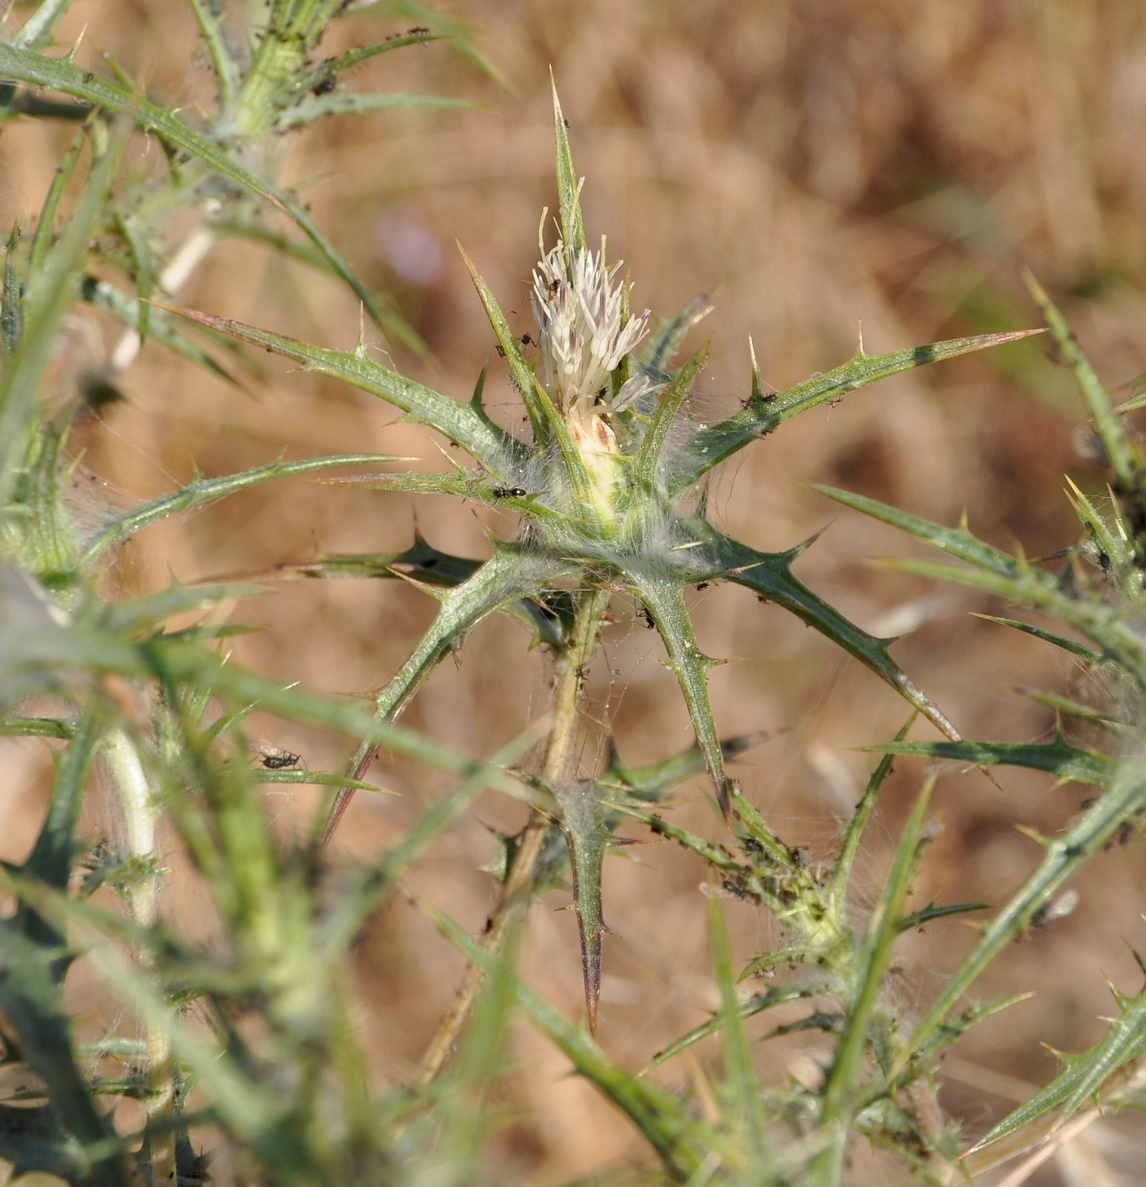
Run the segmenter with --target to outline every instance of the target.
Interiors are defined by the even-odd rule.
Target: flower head
[[[624,321],[625,286],[613,283],[621,262],[606,268],[604,239],[599,252],[572,248],[560,240],[548,253],[544,252],[533,274],[531,302],[539,333],[544,386],[574,432],[580,430],[595,438],[601,433],[592,431],[592,422],[626,407],[638,394],[635,388],[611,398],[608,389],[609,376],[647,333],[648,311]]]

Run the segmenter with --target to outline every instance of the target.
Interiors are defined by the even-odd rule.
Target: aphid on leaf
[[[259,765],[268,770],[283,770],[295,767],[301,762],[301,754],[279,749],[265,743],[259,746]]]

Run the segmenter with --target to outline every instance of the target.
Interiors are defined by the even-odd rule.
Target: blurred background
[[[630,0],[459,0],[440,9],[465,25],[498,77],[482,72],[440,43],[379,57],[339,86],[452,95],[477,102],[471,111],[398,111],[326,123],[278,142],[278,168],[364,281],[389,292],[427,346],[425,354],[379,343],[399,369],[463,400],[488,362],[487,396],[508,425],[520,416],[454,241],[462,243],[521,333],[533,329],[527,295],[542,209],[555,207],[549,70],[557,81],[579,172],[587,227],[632,274],[635,304],[666,317],[702,293],[716,308],[685,346],[713,345],[692,404],[702,422],[728,414],[749,391],[751,336],[764,382],[780,390],[847,359],[861,330],[869,354],[943,338],[1039,324],[1021,275],[1029,267],[1061,307],[1111,388],[1146,371],[1146,153],[1146,10],[1133,0],[934,0],[926,6],[901,0]],[[1101,501],[1105,479],[1092,458],[1072,381],[1038,340],[903,376],[802,417],[716,473],[711,503],[717,523],[759,549],[782,550],[821,532],[795,570],[816,592],[875,634],[904,634],[893,655],[969,738],[1047,740],[1055,715],[1023,691],[1043,687],[1101,703],[1106,694],[1049,647],[972,616],[1006,606],[869,565],[870,557],[913,554],[912,542],[818,497],[808,483],[837,484],[953,525],[963,513],[987,541],[1037,558],[1077,543],[1064,474]],[[876,758],[859,748],[891,738],[907,718],[906,705],[872,675],[803,626],[742,590],[714,586],[693,598],[701,646],[729,662],[711,674],[717,718],[725,734],[768,732],[733,772],[779,833],[813,864],[827,859]],[[445,465],[437,443],[372,399],[266,360],[266,377],[236,389],[149,346],[119,382],[124,398],[84,432],[79,504],[91,516],[176,488],[194,472],[219,475],[286,456],[376,450]],[[1107,854],[1081,885],[1077,910],[1013,946],[979,987],[982,998],[1032,990],[1035,996],[978,1029],[948,1057],[941,1100],[971,1139],[1057,1070],[1048,1046],[1075,1051],[1098,1040],[1111,1005],[1106,978],[1128,993],[1141,985],[1130,948],[1145,948],[1146,871],[1135,840]],[[343,552],[399,553],[418,529],[439,550],[480,557],[514,517],[446,502],[298,482],[271,486],[145,534],[118,554],[106,579],[123,595]],[[606,961],[599,1040],[611,1054],[637,1067],[715,1007],[702,865],[664,844],[633,846],[605,867]],[[409,1076],[461,976],[461,961],[412,901],[427,900],[479,931],[493,898],[494,831],[521,828],[521,806],[488,797],[450,832],[359,942],[355,973],[380,1088]],[[277,580],[233,616],[261,629],[234,642],[239,657],[290,682],[351,694],[373,690],[400,666],[435,609],[430,599],[395,582]],[[1003,902],[1041,855],[1019,827],[1054,832],[1073,816],[1089,790],[1006,769],[997,778],[945,768],[932,809],[938,829],[913,900]],[[550,1184],[645,1155],[632,1133],[539,1037],[521,1030],[498,1102],[507,1120],[489,1157],[504,1182]],[[545,710],[547,663],[510,620],[484,623],[408,709],[405,722],[463,749],[487,756]],[[608,736],[633,765],[689,747],[688,718],[655,636],[620,598],[600,664],[590,673],[582,771],[598,770]],[[332,281],[249,244],[224,240],[178,295],[180,302],[334,347],[352,347],[360,326],[356,299]],[[77,0],[65,26],[93,70],[105,49],[155,94],[207,110],[214,91],[189,15],[170,0]],[[368,861],[406,831],[444,786],[435,773],[382,761],[373,774],[399,797],[358,795],[331,848],[335,865]],[[532,912],[527,977],[567,1015],[583,1008],[575,920],[556,892]],[[72,130],[28,125],[7,130],[0,152],[3,225],[36,212]],[[904,939],[894,988],[909,1023],[976,934],[951,921]],[[48,753],[32,740],[11,745],[3,853],[23,853],[42,812]],[[926,769],[899,761],[862,855],[871,898]],[[1134,1155],[1125,1133],[1104,1121],[1040,1174],[1048,1185]],[[106,357],[119,332],[90,314],[79,317],[58,368],[62,386]],[[347,752],[340,740],[269,726],[265,743],[299,753],[312,769],[338,769]],[[759,1045],[759,1058],[776,1080],[817,1075],[815,1038]],[[779,941],[772,921],[746,903],[725,904],[744,962]],[[673,820],[718,839],[723,829],[700,779],[676,796]],[[419,16],[349,20],[323,52],[406,30]],[[303,828],[320,792],[267,792],[284,829]],[[679,1060],[656,1073],[672,1086],[697,1073]],[[115,826],[94,812],[91,833]]]

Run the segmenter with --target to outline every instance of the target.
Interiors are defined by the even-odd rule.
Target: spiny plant
[[[995,616],[998,625],[1026,633],[1061,651],[1090,675],[1090,700],[1068,697],[1052,689],[1029,693],[1055,710],[1059,722],[1052,740],[1038,743],[959,740],[933,742],[901,739],[878,748],[886,753],[951,759],[986,768],[1011,765],[1049,772],[1059,782],[1092,784],[1097,793],[1061,836],[1038,837],[1045,854],[1036,869],[983,929],[977,943],[918,1022],[897,1066],[930,1061],[967,1028],[957,1006],[985,970],[1013,939],[1075,901],[1066,884],[1111,844],[1125,843],[1138,833],[1146,803],[1146,772],[1139,744],[1146,686],[1146,646],[1141,627],[1146,587],[1146,455],[1125,417],[1146,404],[1141,395],[1116,406],[1060,311],[1033,277],[1027,279],[1032,293],[1081,394],[1109,480],[1106,508],[1068,479],[1068,496],[1084,531],[1081,543],[1041,562],[1003,552],[975,536],[966,522],[952,529],[864,497],[824,486],[817,489],[834,500],[905,531],[944,553],[950,561],[902,560],[893,563],[901,571],[966,586],[1030,611],[1035,620]],[[1146,988],[1130,996],[1111,986],[1117,1011],[1106,1036],[1083,1054],[1059,1053],[1064,1069],[1053,1081],[991,1128],[968,1153],[962,1167],[975,1173],[1054,1139],[1080,1110],[1132,1105],[1141,1082],[1140,1063],[1146,1048]],[[1065,722],[1078,721],[1089,744],[1070,740]]]
[[[551,825],[564,833],[571,853],[590,1032],[597,1024],[602,923],[598,890],[602,855],[610,837],[597,780],[580,778],[572,758],[580,685],[612,596],[630,595],[659,634],[682,693],[719,809],[736,831],[752,815],[763,857],[793,885],[812,884],[795,853],[757,818],[726,774],[724,755],[709,699],[706,672],[715,662],[697,644],[684,596],[689,588],[723,581],[739,584],[800,617],[867,665],[952,739],[955,728],[889,657],[888,644],[855,626],[807,588],[791,570],[804,545],[779,553],[761,553],[723,534],[708,516],[702,482],[711,469],[802,411],[907,369],[1023,337],[1023,332],[962,339],[870,357],[860,347],[850,361],[783,393],[764,393],[754,363],[750,393],[737,413],[707,428],[690,421],[686,400],[708,353],[704,347],[675,369],[671,360],[687,333],[709,310],[696,302],[650,332],[648,311],[637,314],[604,249],[588,246],[566,124],[554,93],[559,236],[546,250],[544,214],[531,293],[540,366],[530,362],[499,304],[468,258],[467,265],[527,417],[530,438],[523,441],[494,422],[483,405],[484,371],[468,405],[413,383],[374,361],[363,338],[352,352],[317,347],[223,318],[184,310],[185,317],[375,393],[471,456],[472,468],[453,460],[448,473],[393,473],[335,481],[383,490],[450,495],[517,511],[522,529],[481,563],[443,557],[423,543],[390,563],[441,601],[438,616],[400,671],[376,695],[378,717],[394,721],[441,658],[458,649],[467,631],[502,608],[530,617],[537,640],[550,648],[556,669],[553,719],[542,769],[533,779],[541,811],[520,842],[506,884],[505,901],[513,901],[531,884]],[[366,741],[350,766],[350,779],[362,779],[378,750]],[[790,889],[774,893],[770,904],[784,917],[806,906],[799,893],[786,905]],[[340,791],[322,835],[328,841],[354,789]]]
[[[18,1173],[41,1170],[78,1185],[201,1181],[214,1173],[191,1143],[211,1142],[222,1179],[289,1184],[469,1182],[497,1124],[485,1086],[501,1072],[509,1020],[525,1016],[633,1122],[671,1182],[838,1184],[857,1136],[894,1151],[917,1178],[944,1181],[961,1146],[934,1102],[937,1054],[1002,1003],[961,1006],[986,964],[1039,914],[1079,866],[1132,822],[1141,802],[1140,764],[1066,742],[1024,747],[967,742],[890,658],[889,645],[846,620],[792,573],[804,546],[763,554],[723,534],[708,512],[704,481],[715,467],[800,413],[896,373],[1024,336],[988,335],[853,359],[783,393],[764,391],[754,363],[747,398],[733,415],[709,427],[692,421],[687,401],[707,349],[677,365],[674,355],[707,309],[695,303],[655,328],[601,248],[589,247],[566,127],[555,96],[558,242],[541,248],[531,290],[537,330],[536,361],[470,265],[529,427],[519,436],[496,422],[483,404],[484,372],[464,404],[379,364],[363,336],[352,351],[325,348],[208,314],[174,310],[162,298],[195,255],[222,233],[244,233],[298,253],[255,219],[257,200],[282,210],[312,245],[303,255],[349,282],[378,321],[401,333],[395,314],[360,284],[295,197],[275,183],[267,136],[321,114],[383,106],[394,97],[343,94],[329,85],[365,58],[429,38],[440,23],[409,2],[384,8],[417,24],[403,34],[319,64],[312,54],[329,23],[365,9],[328,0],[272,0],[263,22],[238,39],[221,6],[190,0],[218,83],[219,107],[203,128],[143,97],[111,62],[108,80],[46,50],[68,0],[46,0],[0,48],[5,116],[87,120],[27,244],[14,232],[4,261],[0,406],[0,727],[6,735],[49,739],[56,760],[48,812],[30,855],[0,872],[15,911],[0,922],[0,1037],[7,1098],[0,1101],[0,1154]],[[261,592],[253,582],[183,588],[116,603],[99,588],[99,564],[113,546],[170,515],[284,475],[395,462],[372,454],[310,459],[194,482],[82,532],[66,499],[70,433],[100,385],[60,410],[37,400],[64,315],[75,298],[98,303],[137,332],[218,371],[213,354],[179,327],[204,326],[218,342],[256,344],[375,395],[470,456],[444,473],[388,472],[345,480],[383,490],[445,495],[516,511],[521,529],[484,559],[449,556],[420,538],[400,556],[329,556],[279,574],[400,576],[440,600],[438,616],[373,707],[281,686],[235,662],[216,616],[174,629],[172,619]],[[726,762],[752,740],[720,738],[685,593],[716,581],[736,583],[798,616],[883,678],[947,740],[888,744],[827,867],[810,870],[726,775]],[[983,904],[905,904],[928,838],[925,786],[896,845],[876,907],[857,925],[850,895],[860,841],[896,752],[1026,764],[1107,787],[997,918],[910,1035],[885,990],[897,937],[915,927]],[[711,925],[720,1010],[657,1056],[658,1069],[709,1035],[723,1042],[723,1068],[702,1088],[707,1107],[613,1061],[593,1038],[601,995],[601,864],[622,820],[696,853],[722,891],[761,905],[783,925],[783,943],[737,969],[715,899]],[[488,786],[533,805],[531,823],[506,843],[497,904],[480,941],[431,911],[472,969],[410,1084],[375,1092],[342,973],[353,940],[429,844]],[[1142,646],[1125,609],[1140,602],[1143,464],[1050,305],[1047,318],[1081,378],[1116,474],[1124,515],[1112,528],[1078,495],[1091,553],[1114,577],[1114,589],[1088,579],[1081,552],[1056,574],[937,526],[835,491],[833,497],[900,524],[969,564],[958,578],[1057,615],[1092,646],[1037,626],[1026,628],[1143,686]],[[485,617],[512,614],[550,654],[555,676],[539,768],[522,766],[532,735],[483,760],[459,754],[396,723],[432,669]],[[697,744],[649,766],[579,770],[575,760],[583,680],[612,599],[635,599],[659,635],[689,712]],[[443,769],[454,782],[391,851],[331,886],[323,853],[351,794],[364,788],[378,747]],[[515,975],[520,916],[534,895],[569,877],[578,911],[588,1028],[562,1016]],[[1080,1106],[1141,1051],[1142,997],[1123,998],[1112,1034],[985,1140],[968,1161]],[[254,709],[346,734],[357,748],[344,770],[327,774],[254,761],[246,727]],[[757,1069],[750,1023],[803,1001],[809,1013],[762,1033],[818,1036],[824,1072],[818,1082],[774,1084]],[[172,830],[218,926],[211,941],[191,940],[170,919],[163,823]],[[328,785],[333,799],[315,814],[312,842],[276,837],[257,794],[262,783]],[[731,842],[715,843],[679,827],[663,811],[672,789],[704,771]],[[83,970],[99,978],[132,1020],[89,1039],[67,1008],[65,978]],[[123,804],[124,836],[91,844],[78,825],[98,758]],[[167,150],[163,183],[123,175],[131,127],[155,135]],[[206,240],[166,258],[159,240],[169,214],[188,205],[203,214]],[[94,276],[93,245],[130,285],[127,292]],[[742,998],[736,981],[793,966],[764,989]],[[65,187],[82,190],[60,231]]]

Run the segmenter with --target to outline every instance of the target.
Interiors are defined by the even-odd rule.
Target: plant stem
[[[158,921],[162,875],[156,864],[156,829],[159,817],[159,808],[135,747],[122,728],[110,731],[104,744],[104,757],[118,787],[125,818],[125,841],[130,857],[145,867],[140,875],[129,879],[126,892],[132,915],[139,927],[152,928]],[[148,1137],[151,1182],[158,1184],[174,1183],[176,1179],[175,1127],[173,1123],[176,1103],[173,1059],[168,1031],[165,1025],[152,1022],[147,1024],[147,1047],[148,1055],[146,1108],[149,1122],[154,1123],[156,1132]],[[152,964],[147,950],[137,955],[145,970]]]
[[[569,641],[557,652],[551,726],[542,773],[543,781],[551,787],[569,778],[578,717],[578,702],[587,664],[595,648],[609,595],[607,590],[588,587],[581,591]],[[549,817],[535,808],[521,836],[480,942],[486,953],[498,952],[512,924],[522,917],[532,897],[538,861],[553,825]],[[450,1009],[442,1021],[425,1054],[412,1084],[416,1088],[423,1088],[435,1078],[447,1061],[471,1012],[485,976],[479,964],[471,963]]]

